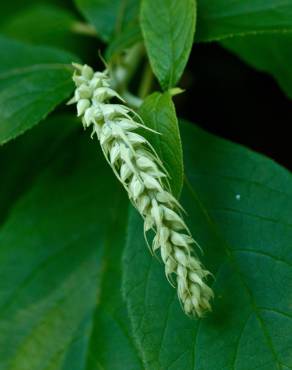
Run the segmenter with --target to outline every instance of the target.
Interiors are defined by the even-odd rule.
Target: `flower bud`
[[[94,72],[92,68],[87,65],[84,65],[82,68],[81,72],[82,76],[83,77],[87,80],[91,80],[94,74]]]
[[[143,170],[150,169],[157,170],[157,166],[156,165],[152,160],[145,156],[141,156],[139,157],[138,157],[136,162],[138,167]]]
[[[113,166],[119,157],[120,153],[120,148],[118,144],[117,143],[111,148],[110,153],[110,161]]]
[[[135,200],[141,195],[144,189],[144,186],[140,180],[135,176],[134,175],[129,185],[129,190],[131,198],[132,198]]]
[[[141,175],[144,181],[145,187],[151,190],[151,189],[159,191],[163,189],[162,188],[159,182],[159,181],[145,173],[142,173]]]
[[[90,101],[87,99],[82,99],[78,101],[77,106],[77,113],[78,117],[79,117],[85,113],[86,109],[90,107]]]
[[[88,86],[84,84],[83,84],[78,88],[76,89],[75,94],[76,100],[85,99],[90,99],[92,96],[92,89]]]
[[[121,165],[120,172],[120,177],[122,181],[123,182],[124,182],[131,176],[132,172],[129,167],[126,163],[124,163]]]
[[[148,196],[147,195],[143,195],[136,200],[136,205],[139,212],[143,215],[145,214],[146,210],[147,210],[150,203],[150,200]]]

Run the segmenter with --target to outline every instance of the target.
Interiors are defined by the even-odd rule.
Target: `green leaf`
[[[239,35],[253,34],[257,33],[292,32],[292,3],[288,0],[238,0],[234,1],[224,0],[198,0],[198,9],[197,40],[202,41],[206,41],[219,40]]]
[[[72,117],[65,114],[55,116],[53,115],[39,125],[32,131],[25,135],[19,140],[6,145],[0,148],[0,171],[1,175],[0,190],[0,222],[5,219],[9,210],[17,199],[29,188],[42,168],[46,166],[51,161],[55,154],[62,146],[66,137],[76,128],[76,123],[80,128],[80,123],[78,119],[73,120]]]
[[[195,29],[196,19],[196,5],[195,0],[143,0],[141,7],[141,24],[142,32],[152,68],[160,83],[163,89],[168,89],[176,84],[180,78],[186,65],[192,47]]]
[[[137,19],[139,7],[139,0],[110,0],[112,1],[104,0],[75,0],[76,5],[89,22],[95,27],[98,34],[103,41],[107,42],[117,34],[119,34],[128,23]]]
[[[183,159],[182,148],[179,129],[174,105],[170,95],[167,91],[166,93],[154,93],[146,98],[139,111],[139,113],[146,125],[158,133],[152,133],[148,131],[143,132],[154,148],[162,161],[170,177],[170,184],[173,194],[179,197],[182,189],[183,181]]]
[[[6,22],[8,18],[13,16],[15,12],[15,9],[21,10],[27,6],[28,6],[32,4],[37,0],[26,0],[25,2],[22,0],[17,0],[13,1],[1,1],[0,4],[0,24],[4,23]]]
[[[122,188],[116,180],[97,147],[99,143],[89,140],[87,135],[75,130],[77,121],[62,117],[44,122],[42,129],[51,138],[55,132],[56,141],[60,132],[63,137],[46,163],[36,168],[37,174],[23,192],[11,205],[5,221],[0,227],[0,370],[91,370],[100,369],[125,370],[130,363],[133,369],[143,369],[129,333],[127,314],[119,289],[121,278],[120,256],[124,242],[128,203]],[[44,154],[36,151],[38,144],[30,145],[40,139],[41,131],[33,130],[0,149],[0,171],[1,175],[19,168],[19,157],[26,169],[35,166],[35,161],[30,158]],[[65,136],[63,124],[75,128]],[[24,146],[29,153],[26,159],[22,160]]]
[[[97,370],[101,369],[122,370],[126,369],[247,370],[259,368],[265,370],[283,370],[292,367],[291,346],[291,298],[292,266],[291,242],[292,178],[290,174],[272,161],[239,146],[214,137],[185,123],[182,127],[185,148],[186,178],[183,203],[188,213],[188,223],[194,235],[204,249],[203,262],[215,275],[214,288],[216,295],[212,314],[202,320],[192,320],[184,315],[177,300],[175,290],[168,285],[161,265],[148,253],[143,236],[141,217],[132,212],[127,224],[127,200],[123,190],[97,148],[98,144],[76,129],[76,120],[56,116],[0,149],[0,173],[9,178],[6,186],[0,181],[0,194],[9,192],[11,201],[0,229],[0,370]],[[24,183],[27,172],[19,172],[34,166],[34,172],[21,194],[9,188],[9,183]],[[129,234],[122,267],[119,262],[126,233]],[[122,268],[124,274],[124,291],[127,307],[123,303],[120,290]],[[56,146],[52,141],[55,136],[59,140]],[[50,147],[44,146],[46,136]],[[49,153],[39,150],[43,146]]]
[[[271,74],[277,81],[279,85],[290,98],[292,98],[292,72],[290,67],[292,62],[292,34],[284,34],[262,35],[255,35],[242,37],[238,37],[223,41],[222,43],[224,47],[234,53],[251,66],[261,71]]]
[[[78,61],[78,58],[72,54],[49,48],[27,45],[4,37],[0,37],[0,49],[6,51],[0,54],[0,145],[19,135],[39,122],[44,118],[60,103],[70,96],[73,90],[72,75],[72,68],[68,65],[73,61]]]
[[[16,12],[21,11],[30,6],[35,4],[39,4],[41,2],[38,0],[16,0],[12,1],[1,1],[0,4],[0,24],[6,22],[9,17],[14,17]],[[62,2],[59,1],[61,0],[42,0],[41,3],[45,3],[51,5],[55,4],[59,6],[61,2],[62,7],[66,7],[67,8],[71,6],[71,0],[62,0]]]
[[[129,235],[124,257],[124,296],[126,300],[133,329],[133,334],[146,369],[231,370],[282,370],[292,368],[292,306],[292,251],[291,247],[292,231],[291,219],[292,209],[292,175],[272,161],[242,147],[217,138],[185,123],[183,128],[186,180],[183,197],[183,205],[188,212],[187,222],[194,236],[203,248],[202,261],[215,276],[213,287],[216,294],[212,313],[202,320],[193,320],[184,315],[173,288],[167,283],[162,266],[147,251],[143,237],[141,218],[132,211],[129,226]]]
[[[0,28],[2,34],[22,41],[42,45],[54,46],[82,54],[86,51],[86,47],[88,44],[88,39],[73,33],[74,29],[78,20],[74,14],[68,10],[62,8],[51,4],[46,4],[42,3],[31,6],[15,14],[12,18],[8,18],[4,24]]]

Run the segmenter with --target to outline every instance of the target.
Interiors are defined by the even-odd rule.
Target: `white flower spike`
[[[171,283],[175,276],[178,297],[186,314],[200,317],[207,311],[211,310],[210,301],[213,296],[212,290],[206,285],[205,280],[209,274],[194,255],[192,245],[196,245],[187,228],[180,214],[181,207],[178,202],[171,194],[164,180],[168,176],[158,156],[148,141],[142,136],[134,131],[140,127],[147,128],[136,114],[125,105],[109,103],[110,99],[114,97],[123,102],[122,98],[110,86],[110,80],[107,70],[103,72],[94,72],[90,66],[74,64],[75,72],[73,77],[76,87],[74,96],[69,103],[77,103],[77,116],[81,116],[84,128],[92,127],[92,137],[96,134],[104,154],[113,171],[125,188],[131,201],[144,219],[144,234],[151,229],[156,233],[151,246],[153,252],[159,249],[165,268],[165,272],[168,279]]]

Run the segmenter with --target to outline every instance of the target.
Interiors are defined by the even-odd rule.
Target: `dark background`
[[[273,78],[267,74],[259,72],[250,67],[234,55],[216,43],[195,45],[186,71],[180,85],[188,90],[176,99],[179,116],[194,122],[206,130],[220,136],[249,147],[270,157],[292,171],[291,142],[291,131],[292,103],[281,90]]]

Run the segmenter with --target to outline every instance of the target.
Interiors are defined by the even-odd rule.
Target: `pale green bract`
[[[113,98],[123,101],[116,91],[111,88],[110,79],[107,71],[101,72],[94,72],[90,66],[74,64],[75,72],[73,77],[76,87],[74,96],[69,103],[77,103],[77,113],[85,128],[92,126],[92,137],[96,134],[104,154],[115,174],[125,188],[132,203],[142,216],[144,220],[144,236],[152,229],[155,234],[151,247],[153,253],[159,249],[163,261],[165,265],[165,273],[171,284],[175,275],[178,296],[184,310],[187,314],[201,316],[207,311],[211,309],[210,302],[214,292],[206,285],[205,279],[210,273],[204,269],[200,262],[193,252],[192,245],[196,244],[181,216],[181,206],[170,192],[167,183],[167,174],[155,151],[147,140],[135,131],[140,127],[147,129],[139,117],[129,108],[122,104],[113,104],[108,101]]]

